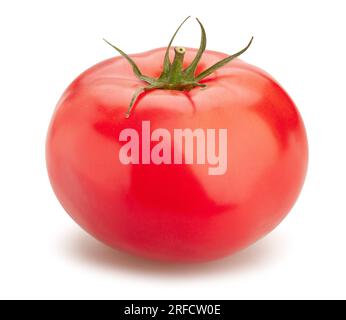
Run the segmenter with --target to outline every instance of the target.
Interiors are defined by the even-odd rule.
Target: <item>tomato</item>
[[[275,228],[287,214],[296,200],[302,187],[307,168],[308,151],[306,134],[301,117],[293,101],[272,77],[260,69],[235,58],[200,81],[205,88],[198,86],[180,89],[155,88],[139,94],[129,117],[124,116],[135,91],[143,86],[143,80],[139,80],[125,57],[115,57],[100,63],[83,73],[69,86],[58,103],[49,128],[46,147],[47,168],[52,186],[63,207],[79,225],[96,238],[114,248],[152,259],[182,262],[208,261],[231,254],[253,243]],[[175,130],[187,128],[205,133],[205,153],[209,151],[214,142],[212,138],[225,129],[226,149],[222,152],[227,165],[217,173],[209,174],[215,163],[199,161],[173,163]],[[157,80],[162,73],[166,47],[130,56],[144,75]],[[119,138],[128,128],[137,133],[138,151],[135,163],[122,163],[120,153],[128,140]],[[164,138],[149,136],[157,129],[166,132],[171,163],[163,160],[159,164],[150,159],[154,148]],[[204,49],[195,71],[196,75],[228,55]],[[185,49],[181,67],[186,70],[199,51],[195,49]],[[215,128],[214,136],[206,134]],[[182,159],[190,155],[185,154],[182,148]]]

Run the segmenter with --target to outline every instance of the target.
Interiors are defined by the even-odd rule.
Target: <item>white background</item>
[[[346,298],[346,186],[346,97],[346,26],[344,1],[215,1],[102,1],[40,1],[36,0],[24,1],[0,1],[0,247],[0,298],[53,298],[170,299],[321,298]],[[250,248],[232,257],[206,264],[182,266],[160,264],[141,260],[112,251],[87,235],[64,212],[52,192],[46,173],[44,153],[46,131],[55,105],[66,86],[81,72],[92,65],[115,54],[101,39],[105,36],[129,53],[135,53],[166,45],[172,33],[183,18],[190,14],[201,18],[207,30],[209,49],[232,53],[243,47],[253,34],[256,40],[243,59],[268,71],[285,87],[297,104],[305,121],[310,145],[310,159],[308,175],[302,194],[287,219],[271,234]],[[197,46],[200,38],[198,26],[191,20],[180,33],[176,45]]]

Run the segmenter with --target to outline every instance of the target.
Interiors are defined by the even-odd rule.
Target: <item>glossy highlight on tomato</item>
[[[95,237],[109,246],[151,259],[181,262],[195,262],[212,260],[229,255],[253,243],[275,228],[287,214],[295,202],[302,188],[307,168],[308,152],[307,139],[302,119],[293,101],[278,83],[269,75],[260,69],[237,59],[221,67],[200,81],[205,87],[197,86],[183,90],[160,88],[142,92],[134,103],[130,118],[124,116],[135,91],[144,84],[134,73],[132,67],[124,57],[115,57],[100,63],[81,74],[67,89],[58,103],[49,128],[46,146],[47,167],[52,186],[63,207],[80,226]],[[118,141],[122,129],[132,128],[141,133],[142,121],[150,121],[151,129],[165,128],[172,134],[175,128],[204,129],[202,130],[227,128],[227,171],[221,175],[208,175],[209,164],[148,164],[124,165],[119,160],[119,152],[124,142]],[[158,79],[162,73],[166,48],[161,48],[130,56],[142,73],[153,79]],[[196,76],[228,55],[214,51],[204,51],[195,70]],[[185,69],[193,62],[198,50],[186,48],[181,69]],[[174,56],[174,50],[170,49],[170,56]]]

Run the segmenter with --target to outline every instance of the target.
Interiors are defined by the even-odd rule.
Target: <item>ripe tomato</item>
[[[273,78],[258,68],[236,59],[201,80],[205,88],[196,87],[185,90],[156,89],[145,92],[140,96],[129,118],[123,117],[135,90],[144,84],[134,74],[130,64],[122,57],[116,57],[100,63],[83,73],[69,86],[57,105],[48,133],[46,149],[47,166],[51,183],[58,198],[65,209],[78,224],[98,239],[111,246],[148,258],[172,261],[205,261],[225,256],[249,245],[265,235],[281,222],[294,203],[302,187],[307,167],[307,141],[303,122],[292,100]],[[155,164],[151,161],[147,163],[123,164],[119,156],[124,143],[118,139],[124,129],[135,129],[141,140],[143,121],[150,121],[150,132],[163,127],[173,137],[176,128],[202,129],[204,133],[209,129],[227,129],[227,170],[222,174],[209,175],[210,163]],[[166,48],[161,48],[131,56],[142,72],[152,78],[160,78]],[[196,75],[228,55],[212,51],[205,51],[198,63]],[[196,49],[186,49],[183,64],[184,69],[192,62],[197,53]],[[151,152],[158,141],[139,141],[139,153],[144,152],[144,142]],[[174,141],[169,150],[174,153]]]

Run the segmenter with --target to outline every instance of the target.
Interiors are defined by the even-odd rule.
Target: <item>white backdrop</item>
[[[0,298],[53,298],[170,299],[317,298],[346,298],[346,187],[346,150],[345,146],[346,128],[346,45],[345,34],[346,26],[344,1],[229,1],[134,1],[76,1],[13,0],[0,2],[0,245]],[[46,130],[55,105],[66,86],[81,72],[92,65],[115,54],[101,39],[105,36],[129,53],[135,53],[166,45],[172,33],[183,18],[190,14],[201,19],[207,30],[209,49],[232,53],[243,47],[251,36],[255,35],[255,41],[243,59],[268,71],[282,84],[296,102],[305,121],[310,145],[310,160],[307,180],[300,198],[286,220],[271,234],[250,248],[230,258],[202,265],[174,266],[145,261],[112,251],[84,233],[61,208],[52,191],[46,174],[44,152]],[[191,20],[178,35],[176,45],[199,46],[199,26]]]

